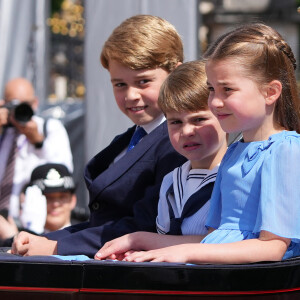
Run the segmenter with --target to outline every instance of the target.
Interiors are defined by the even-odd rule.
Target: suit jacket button
[[[100,208],[100,204],[98,202],[94,202],[92,205],[92,209],[95,211],[99,209]]]

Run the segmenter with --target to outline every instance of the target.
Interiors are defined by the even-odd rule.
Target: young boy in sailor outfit
[[[209,201],[220,162],[227,149],[227,135],[221,128],[217,119],[208,108],[207,100],[209,92],[207,87],[204,62],[200,61],[195,61],[181,64],[167,77],[161,88],[158,102],[161,109],[166,116],[169,136],[172,145],[177,152],[186,157],[188,161],[165,176],[161,186],[156,223],[158,234],[147,232],[136,232],[108,242],[96,253],[95,259],[122,259],[126,260],[126,256],[133,251],[150,250],[178,244],[197,241],[198,235],[205,234],[207,230],[205,223],[209,207]]]

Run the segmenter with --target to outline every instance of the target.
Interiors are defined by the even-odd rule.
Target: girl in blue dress
[[[125,261],[161,261],[191,263],[248,263],[262,261],[278,261],[300,255],[300,191],[299,187],[300,169],[300,128],[299,101],[294,71],[297,65],[291,49],[278,32],[263,24],[252,24],[240,27],[222,36],[206,53],[207,62],[206,64],[207,82],[210,93],[208,102],[210,108],[219,121],[223,130],[229,133],[242,131],[243,139],[230,146],[222,161],[212,195],[209,215],[207,221],[209,232],[200,243],[181,244],[145,252],[131,252],[126,254]]]

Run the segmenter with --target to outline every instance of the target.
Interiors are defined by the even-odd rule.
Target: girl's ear
[[[266,103],[267,105],[271,105],[277,101],[277,100],[280,96],[282,92],[282,86],[281,82],[277,80],[272,80],[266,87]]]

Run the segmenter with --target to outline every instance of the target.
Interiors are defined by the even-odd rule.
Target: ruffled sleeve
[[[283,140],[274,143],[266,155],[262,166],[261,175],[261,195],[256,223],[254,232],[259,232],[265,230],[280,236],[293,239],[294,242],[300,242],[300,190],[299,186],[300,176],[300,135],[288,132]]]

